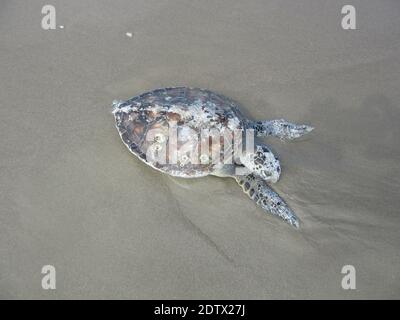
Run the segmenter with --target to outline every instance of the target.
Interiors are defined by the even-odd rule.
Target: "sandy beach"
[[[0,8],[0,299],[365,299],[400,299],[400,2],[393,0],[351,0],[357,11],[357,30],[343,30],[341,9],[345,2],[312,0],[190,1],[119,0],[51,1],[56,10],[57,29],[44,31],[41,27],[43,1],[2,0]],[[236,100],[251,119],[285,119],[314,126],[316,130],[299,141],[286,143],[270,137],[264,140],[280,157],[283,171],[280,181],[273,186],[302,220],[301,229],[296,230],[257,207],[233,180],[210,177],[198,179],[179,179],[160,174],[135,158],[121,142],[110,111],[113,99],[125,99],[155,88],[180,85],[210,89]],[[45,264],[56,267],[57,290],[43,290],[41,269]],[[341,285],[344,265],[353,265],[356,271],[356,290],[344,290]]]

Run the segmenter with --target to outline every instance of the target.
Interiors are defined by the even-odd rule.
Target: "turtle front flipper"
[[[278,120],[264,121],[255,121],[251,123],[250,127],[255,130],[255,134],[260,137],[267,136],[272,136],[277,137],[281,139],[292,140],[300,137],[312,131],[314,128],[310,126],[306,125],[300,125],[289,122],[283,119]]]
[[[253,174],[242,176],[235,176],[236,180],[246,194],[260,206],[266,211],[274,215],[278,216],[285,221],[296,228],[299,228],[299,220],[292,210],[288,206],[280,196],[270,188],[264,180],[260,178]]]

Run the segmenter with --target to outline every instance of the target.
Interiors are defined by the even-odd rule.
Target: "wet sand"
[[[63,25],[64,29],[45,31],[40,28],[42,1],[30,1],[2,1],[0,5],[0,165],[0,297],[4,299],[130,298],[135,299],[213,299],[328,298],[343,299],[400,298],[400,196],[400,4],[396,1],[351,1],[357,10],[357,30],[341,30],[341,4],[330,1],[150,1],[51,1],[57,11],[57,25]],[[283,142],[272,139],[265,140],[282,159],[283,177],[274,187],[299,216],[303,225],[298,232],[255,206],[232,179],[206,178],[191,180],[181,180],[162,175],[136,160],[120,141],[110,110],[112,100],[125,98],[156,88],[177,85],[207,88],[239,101],[247,115],[255,119],[284,118],[294,122],[312,124],[316,130],[299,142]],[[48,264],[55,265],[57,273],[57,290],[41,289],[41,267]],[[341,269],[345,264],[356,267],[356,290],[343,290]]]

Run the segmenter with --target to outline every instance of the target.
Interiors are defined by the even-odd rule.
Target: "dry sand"
[[[346,2],[312,0],[290,1],[174,1],[124,0],[50,1],[57,9],[57,25],[64,25],[63,29],[45,31],[40,28],[42,1],[2,0],[0,4],[0,180],[0,298],[24,298],[56,299],[75,298],[245,298],[257,299],[272,298],[400,298],[400,196],[400,5],[398,1],[351,0],[357,11],[357,30],[342,30],[340,9]],[[317,129],[306,138],[295,143],[267,139],[283,162],[283,177],[275,187],[303,221],[302,230],[296,231],[276,218],[265,214],[248,199],[233,180],[210,177],[192,180],[180,180],[159,174],[133,157],[121,142],[109,111],[113,98],[127,98],[155,87],[186,85],[212,89],[238,101],[249,116],[259,119],[285,118],[294,122],[311,124]],[[47,264],[55,265],[57,272],[57,290],[41,289],[41,267]],[[341,289],[342,265],[352,264],[357,270],[357,290]]]

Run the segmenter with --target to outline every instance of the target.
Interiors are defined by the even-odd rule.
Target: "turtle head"
[[[266,152],[264,149],[263,156],[263,161],[264,159],[263,165],[260,171],[260,175],[265,181],[275,183],[279,180],[281,172],[281,168],[280,163],[277,157],[270,151]]]
[[[246,153],[240,158],[241,163],[253,173],[260,177],[267,182],[275,183],[279,180],[281,169],[280,163],[278,159],[266,146],[262,145],[257,145],[255,151]]]

